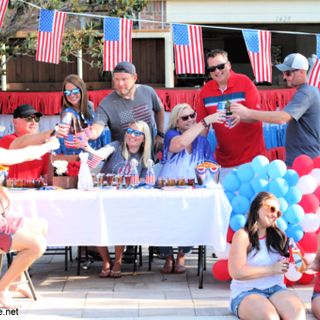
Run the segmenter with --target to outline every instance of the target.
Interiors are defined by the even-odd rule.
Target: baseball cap
[[[35,116],[41,117],[42,115],[42,113],[38,112],[34,109],[32,105],[28,104],[22,104],[24,105],[20,105],[14,110],[13,114],[13,118],[23,118],[27,117],[31,115],[37,115]]]
[[[118,73],[122,72],[127,73],[134,75],[136,74],[136,70],[135,66],[132,63],[125,61],[121,62],[119,62],[116,66],[113,71],[113,73]]]
[[[277,69],[283,72],[286,71],[301,69],[308,71],[309,66],[307,58],[299,53],[292,53],[285,57],[285,58],[282,64],[280,64],[276,65]]]

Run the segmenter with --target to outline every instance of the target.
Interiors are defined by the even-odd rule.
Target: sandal
[[[166,260],[166,261],[162,269],[161,268],[161,273],[166,273],[164,274],[171,273],[172,273],[174,269],[174,264],[173,260],[169,259],[171,260]]]
[[[115,278],[121,278],[122,276],[121,271],[115,271],[111,270],[110,273],[110,277]]]
[[[23,297],[31,299],[33,297],[29,289],[26,285],[12,285],[11,287],[10,285],[9,291],[16,292],[22,295]]]
[[[7,291],[0,291],[0,308],[9,309],[15,309],[20,307],[19,305],[15,304],[9,292]]]
[[[174,273],[181,274],[186,272],[186,268],[185,266],[180,264],[176,264],[174,269]]]
[[[103,268],[99,274],[99,277],[102,278],[107,278],[111,276],[111,270],[109,269],[105,270]]]

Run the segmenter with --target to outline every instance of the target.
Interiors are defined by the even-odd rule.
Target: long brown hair
[[[258,230],[259,210],[264,204],[267,199],[273,199],[278,200],[272,193],[266,192],[260,192],[255,198],[251,204],[246,223],[244,228],[248,233],[251,246],[250,250],[256,249],[257,251],[260,249],[259,242]],[[266,244],[269,251],[279,252],[282,256],[283,255],[287,254],[287,249],[286,245],[287,241],[287,238],[284,232],[275,224],[267,228],[266,233]]]
[[[92,116],[88,110],[88,97],[86,85],[84,82],[78,75],[74,74],[70,74],[64,79],[63,86],[62,90],[64,91],[67,83],[70,83],[79,88],[81,92],[80,107],[80,112],[88,119],[92,119]],[[68,101],[65,95],[63,93],[63,102],[62,111],[68,107],[72,107],[72,106]]]

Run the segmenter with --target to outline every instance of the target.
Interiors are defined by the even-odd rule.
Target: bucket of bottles
[[[198,184],[204,186],[208,188],[216,186],[219,182],[220,170],[221,166],[217,163],[213,161],[206,161],[204,162],[199,164],[195,167],[195,171],[197,179]]]

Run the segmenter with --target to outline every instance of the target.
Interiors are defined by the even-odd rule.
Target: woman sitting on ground
[[[217,113],[207,116],[200,122],[196,124],[196,113],[189,104],[183,103],[175,106],[172,110],[170,114],[167,131],[165,135],[163,157],[162,162],[163,166],[159,175],[162,179],[184,179],[182,180],[192,179],[196,180],[194,167],[200,163],[209,160],[213,160],[213,152],[206,137],[200,134],[212,123],[224,123],[225,117],[223,113]],[[164,273],[182,273],[186,271],[184,264],[184,255],[193,248],[187,247],[179,247],[176,262],[174,260],[172,247],[160,247],[160,256],[165,257],[166,261],[161,271]]]
[[[233,237],[229,256],[228,265],[229,271],[232,278],[231,287],[231,311],[238,317],[242,319],[297,319],[301,320],[306,319],[305,309],[303,303],[293,291],[287,289],[284,283],[284,273],[288,272],[289,264],[289,259],[285,258],[288,254],[287,238],[282,230],[277,227],[276,220],[281,214],[279,201],[273,194],[266,192],[261,192],[256,197],[251,204],[246,223],[243,229],[238,230]]]
[[[19,283],[23,273],[35,260],[41,256],[46,249],[46,244],[45,237],[47,230],[47,226],[46,221],[40,218],[32,218],[10,217],[8,214],[10,206],[10,201],[6,188],[0,187],[0,249],[5,252],[13,251],[17,251],[17,255],[8,269],[1,278],[0,283],[0,308],[16,309],[17,307],[10,295],[9,290],[17,292],[28,298],[31,297],[31,294],[26,286]],[[47,143],[37,146],[31,146],[21,149],[6,149],[0,148],[0,164],[5,165],[11,165],[27,161],[33,160],[40,157],[48,152],[59,148],[59,143],[57,138],[51,138]],[[11,284],[16,281],[18,284]]]
[[[89,147],[84,147],[85,150],[98,156],[101,158],[106,160],[100,172],[107,174],[109,173],[125,175],[129,175],[131,170],[130,166],[133,159],[137,162],[137,169],[140,179],[144,179],[146,174],[147,166],[147,162],[151,156],[151,138],[149,126],[145,121],[137,121],[129,125],[124,137],[124,142],[121,143],[117,141],[112,142],[106,146],[98,150],[93,150]],[[121,268],[124,246],[115,246],[115,259],[111,270],[111,262],[108,250],[106,247],[97,247],[103,261],[102,269],[99,276],[103,278],[110,277],[118,278],[121,277]]]

